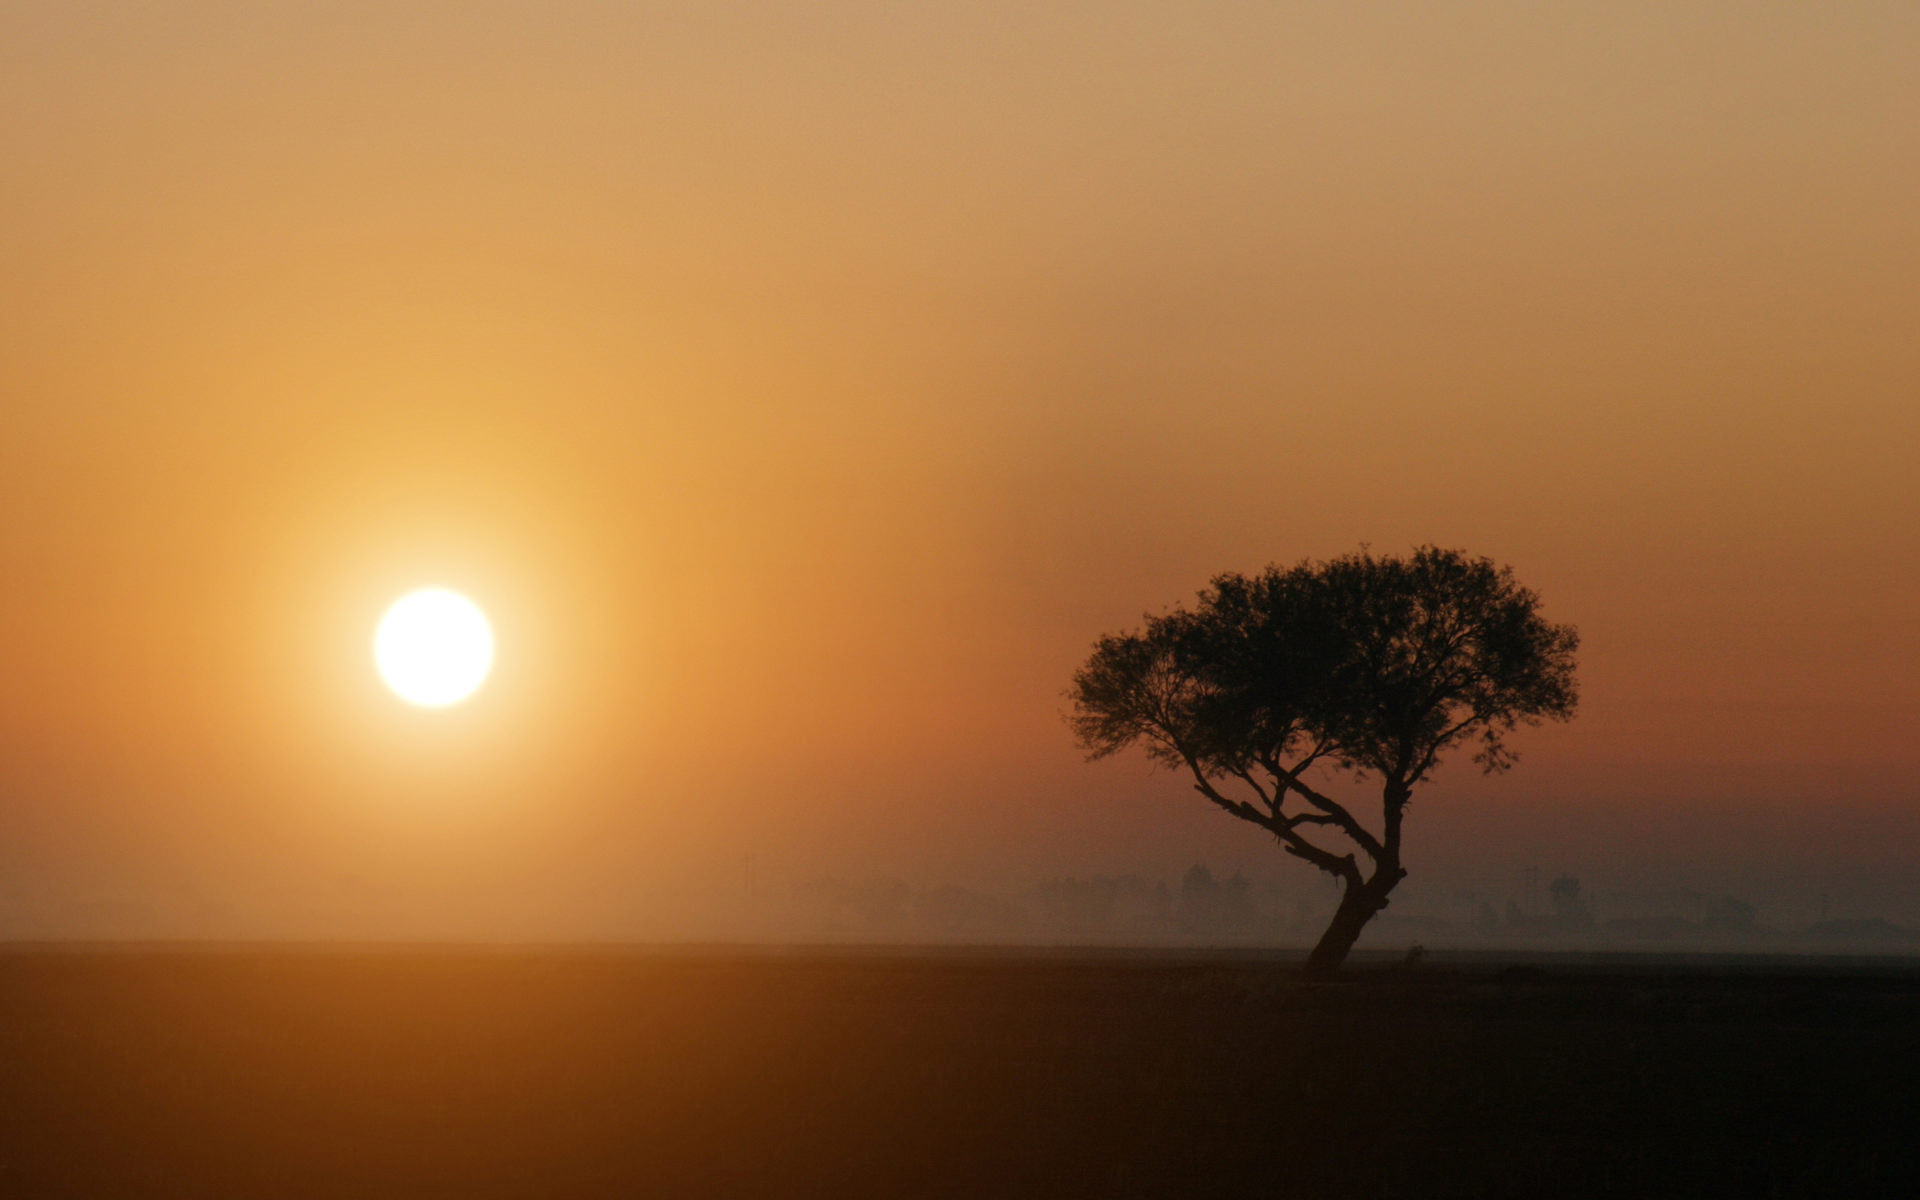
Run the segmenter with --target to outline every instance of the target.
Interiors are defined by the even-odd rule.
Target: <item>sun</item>
[[[467,699],[482,685],[492,666],[494,648],[491,628],[482,610],[464,595],[441,587],[412,591],[391,604],[379,623],[374,640],[374,661],[383,680],[403,700],[422,707],[442,708]]]

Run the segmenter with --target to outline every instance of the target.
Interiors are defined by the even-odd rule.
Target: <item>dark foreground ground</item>
[[[1444,962],[1405,971],[1364,964],[1332,983],[1305,983],[1285,961],[1162,955],[167,950],[0,953],[0,1197],[1142,1196],[1920,1196],[1920,973],[1911,964]]]

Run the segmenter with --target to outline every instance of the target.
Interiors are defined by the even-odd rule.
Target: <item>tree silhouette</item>
[[[1577,697],[1574,675],[1577,632],[1539,616],[1539,597],[1490,560],[1428,546],[1404,558],[1361,553],[1247,575],[1217,576],[1193,608],[1147,616],[1142,630],[1102,637],[1071,683],[1069,724],[1089,758],[1098,760],[1139,743],[1156,763],[1191,774],[1199,793],[1223,810],[1271,832],[1284,851],[1335,876],[1342,883],[1342,902],[1308,961],[1316,971],[1336,968],[1407,871],[1402,866],[1402,824],[1415,787],[1429,778],[1447,751],[1466,746],[1486,773],[1504,770],[1516,760],[1505,739],[1517,727],[1572,717]],[[1372,829],[1346,804],[1321,789],[1330,773],[1380,787],[1381,823]]]

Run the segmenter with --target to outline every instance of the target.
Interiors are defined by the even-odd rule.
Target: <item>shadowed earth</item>
[[[1920,969],[1913,964],[1444,962],[1408,970],[1362,965],[1333,982],[1307,983],[1291,963],[1254,956],[1084,954],[163,949],[0,953],[0,1197],[1135,1196],[1791,1196],[1897,1194],[1920,1182]]]

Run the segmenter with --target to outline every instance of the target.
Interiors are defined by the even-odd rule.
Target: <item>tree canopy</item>
[[[1191,608],[1148,615],[1141,630],[1102,637],[1069,688],[1071,727],[1090,758],[1102,758],[1139,744],[1156,763],[1189,773],[1202,795],[1222,809],[1270,831],[1285,851],[1338,877],[1344,886],[1342,907],[1314,955],[1315,966],[1335,966],[1405,872],[1400,861],[1402,819],[1414,788],[1429,778],[1449,750],[1467,747],[1485,772],[1503,771],[1517,761],[1507,737],[1520,727],[1572,717],[1577,701],[1575,673],[1576,630],[1543,619],[1538,596],[1492,560],[1428,545],[1403,558],[1360,552],[1331,560],[1216,577]],[[1374,782],[1381,788],[1381,820],[1371,827],[1325,789],[1327,774]]]

